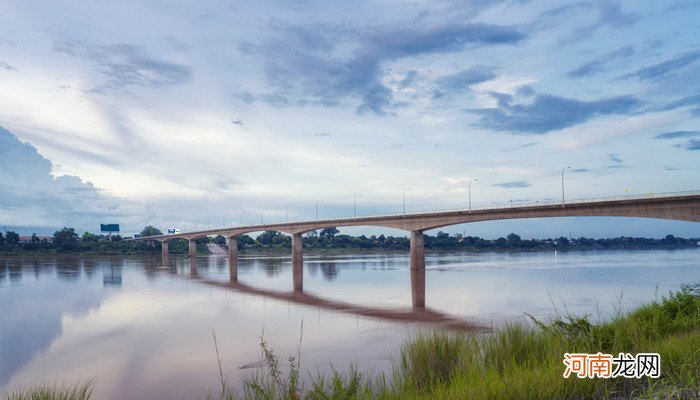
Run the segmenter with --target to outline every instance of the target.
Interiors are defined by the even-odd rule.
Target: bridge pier
[[[192,277],[196,277],[198,275],[197,266],[197,258],[195,257],[190,257],[189,260],[190,274]]]
[[[189,257],[193,258],[196,257],[196,241],[193,239],[189,239],[188,242],[189,253]]]
[[[163,258],[167,258],[169,253],[169,245],[168,247],[169,241],[166,239],[161,242],[162,247],[162,251],[161,254]]]
[[[424,235],[422,231],[412,231],[410,239],[410,269],[425,269],[425,256],[424,239]]]
[[[412,305],[414,309],[425,309],[425,269],[410,269],[411,279]]]
[[[237,263],[237,239],[234,235],[233,237],[227,237],[228,245],[229,266],[230,278],[230,282],[237,282],[237,274],[238,270]]]
[[[425,259],[424,236],[423,231],[412,231],[410,241],[410,270],[411,278],[412,300],[413,308],[425,308]]]
[[[294,291],[303,292],[303,263],[302,240],[302,235],[296,233],[292,235],[292,259],[293,279],[293,283]]]

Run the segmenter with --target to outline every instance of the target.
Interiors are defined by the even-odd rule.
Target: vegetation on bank
[[[474,252],[497,251],[579,250],[600,249],[668,249],[697,247],[700,239],[696,238],[687,239],[667,235],[661,239],[625,237],[594,239],[582,237],[570,238],[523,239],[515,233],[496,239],[485,239],[474,236],[453,235],[440,231],[434,236],[426,234],[424,238],[425,248],[437,250],[462,250]],[[61,231],[56,231],[50,240],[33,235],[28,240],[22,241],[17,233],[10,231],[0,235],[0,253],[41,253],[158,254],[162,251],[160,242],[135,241],[125,240],[119,235],[98,235],[87,232],[79,236],[73,228],[64,227]],[[355,236],[340,234],[334,226],[307,233],[303,238],[304,250],[317,253],[364,251],[404,251],[410,249],[409,237],[365,235]],[[246,235],[237,236],[237,249],[243,253],[289,253],[291,249],[291,237],[275,231],[265,231],[254,237]],[[203,237],[196,240],[198,252],[204,254],[208,253],[206,245],[212,243],[226,247],[226,237],[219,235],[214,237]],[[175,238],[169,241],[169,254],[188,254],[188,240]],[[140,236],[162,235],[161,231],[151,226],[145,226]]]
[[[700,395],[700,284],[684,286],[679,290],[627,313],[619,312],[607,322],[593,323],[588,316],[561,315],[544,322],[531,318],[531,323],[512,323],[493,333],[458,333],[439,331],[421,334],[404,344],[394,361],[392,374],[364,374],[354,366],[345,371],[334,370],[329,377],[309,375],[305,380],[300,364],[301,352],[288,358],[287,366],[261,337],[261,365],[257,373],[242,381],[242,393],[233,388],[224,374],[216,337],[214,341],[219,369],[220,389],[207,395],[207,399],[227,400],[232,399],[376,399],[651,399],[697,399]],[[599,352],[615,356],[619,354],[658,353],[660,357],[660,377],[583,379],[572,376],[564,378],[564,353],[582,353],[595,354]],[[83,383],[66,388],[53,386],[27,387],[1,393],[0,399],[88,399],[92,387]],[[75,393],[75,397],[65,397],[63,393]],[[33,393],[47,393],[33,398]]]
[[[31,385],[9,389],[0,390],[0,400],[86,400],[90,398],[92,393],[93,383],[90,379],[89,381],[80,382],[70,385],[48,384],[41,384]]]
[[[437,331],[419,335],[402,346],[392,374],[365,375],[352,366],[347,372],[334,371],[330,378],[316,377],[307,388],[299,380],[299,358],[289,357],[289,373],[284,378],[279,358],[262,339],[261,344],[263,365],[258,374],[243,382],[243,398],[258,399],[435,399],[610,399],[633,398],[693,399],[700,397],[700,283],[680,290],[628,313],[619,312],[609,322],[593,324],[587,316],[564,315],[547,321],[534,320],[532,324],[512,323],[494,333],[452,333]],[[564,353],[582,353],[595,354],[599,352],[616,356],[620,353],[659,353],[661,362],[661,376],[657,378],[603,378],[583,379],[572,376],[564,378]],[[216,399],[234,399],[239,397],[222,376],[222,388],[218,395],[208,397]]]

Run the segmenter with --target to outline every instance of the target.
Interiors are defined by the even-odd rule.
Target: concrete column
[[[414,309],[425,309],[425,269],[410,269],[411,282],[412,298],[412,305]]]
[[[162,246],[162,257],[164,258],[168,257],[169,251],[169,245],[168,247],[169,241],[167,240],[165,240],[161,242]]]
[[[302,242],[302,238],[301,234],[292,234],[292,257],[293,277],[293,281],[294,291],[303,292],[303,261]]]
[[[230,275],[230,282],[237,282],[237,270],[238,272],[237,263],[237,237],[229,237],[228,240],[229,269]]]
[[[196,257],[196,243],[194,239],[189,239],[188,241],[189,253],[189,257],[193,257],[192,258]]]
[[[424,236],[422,231],[411,231],[410,246],[410,270],[411,278],[412,300],[412,304],[414,308],[425,308],[425,259]]]
[[[195,277],[198,275],[197,268],[197,258],[195,257],[191,257],[189,258],[190,274],[191,276]]]
[[[422,231],[411,231],[410,246],[410,269],[425,269],[425,255],[424,240],[424,236]]]

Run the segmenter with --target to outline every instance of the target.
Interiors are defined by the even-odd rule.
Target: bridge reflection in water
[[[135,240],[157,241],[161,243],[161,249],[164,265],[168,266],[169,240],[179,238],[188,240],[189,255],[191,260],[191,276],[198,279],[196,261],[196,239],[210,235],[223,235],[228,243],[230,282],[225,286],[233,289],[306,304],[311,304],[362,315],[408,320],[452,323],[453,319],[425,308],[425,254],[424,231],[447,226],[471,222],[509,219],[559,217],[583,217],[594,216],[652,218],[700,222],[700,194],[696,192],[682,192],[617,198],[586,199],[567,202],[548,203],[475,209],[382,216],[343,218],[328,220],[302,221],[290,223],[266,224],[229,228],[144,237]],[[410,259],[409,268],[411,276],[412,298],[412,310],[409,315],[383,310],[371,310],[318,298],[303,292],[303,233],[329,227],[347,227],[351,226],[370,226],[400,229],[410,232]],[[292,274],[294,293],[283,293],[257,289],[238,283],[237,246],[237,237],[256,231],[276,231],[291,235],[291,248]],[[221,283],[208,282],[217,285]]]
[[[197,257],[189,257],[189,271],[188,278],[206,285],[247,294],[251,294],[277,300],[291,302],[302,305],[311,306],[366,317],[399,322],[413,322],[424,323],[452,330],[471,331],[486,331],[490,328],[425,307],[425,269],[410,269],[411,279],[412,307],[405,309],[395,309],[360,306],[324,298],[303,291],[303,287],[295,287],[295,290],[287,292],[258,288],[239,282],[237,275],[237,262],[229,260],[229,276],[229,282],[206,279],[198,274]],[[165,255],[162,259],[164,269],[171,270],[169,257]],[[302,273],[296,267],[293,272],[296,281],[296,275]]]

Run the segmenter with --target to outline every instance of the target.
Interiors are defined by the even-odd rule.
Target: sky
[[[467,208],[503,204],[561,200],[563,173],[566,198],[575,199],[700,190],[700,1],[377,1],[330,2],[326,1],[65,1],[57,2],[0,0],[0,225],[25,233],[48,233],[65,226],[96,233],[100,223],[118,223],[127,235],[149,225],[186,230],[309,219],[345,217],[392,213],[409,212]],[[571,236],[700,236],[699,223],[642,219],[575,218],[567,219],[503,221],[462,225],[442,230],[495,238],[515,231],[525,237]],[[347,233],[379,233],[379,228],[352,228]]]

